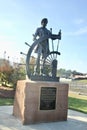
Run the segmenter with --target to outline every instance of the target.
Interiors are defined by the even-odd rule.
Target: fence
[[[87,95],[87,83],[82,83],[75,81],[71,81],[73,82],[69,82],[69,90],[72,91],[77,92],[82,95]]]

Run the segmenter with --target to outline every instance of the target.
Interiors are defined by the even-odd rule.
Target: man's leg
[[[36,63],[36,67],[35,71],[37,72],[34,73],[39,74],[40,74],[40,60],[42,49],[42,48],[39,44],[39,47],[37,55]]]

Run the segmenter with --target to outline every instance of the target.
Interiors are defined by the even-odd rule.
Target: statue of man
[[[34,36],[34,40],[36,40],[36,37],[39,36],[39,38],[40,38],[44,36],[49,35],[52,33],[46,28],[48,21],[45,17],[43,20],[42,18],[41,24],[42,26],[38,28],[37,29]],[[49,51],[49,42],[47,38],[46,40],[38,44],[37,48],[36,49],[36,53],[42,53],[42,58],[44,58],[47,53],[48,55]]]
[[[34,35],[33,36],[33,40],[36,40],[36,38],[38,35],[40,39],[41,37],[45,36],[50,35],[52,40],[59,39],[60,41],[61,37],[61,33],[60,31],[58,35],[56,35],[51,33],[51,31],[50,31],[46,28],[48,21],[48,19],[47,18],[43,18],[41,21],[41,24],[42,26],[38,28],[37,29]],[[41,43],[38,44],[36,51],[36,53],[42,53],[42,57],[44,58],[47,53],[48,55],[49,51],[49,40],[47,39]]]
[[[60,41],[61,37],[61,33],[60,31],[58,35],[56,35],[51,33],[51,31],[50,31],[46,28],[48,21],[48,19],[47,18],[43,18],[41,21],[41,24],[42,26],[38,28],[37,29],[34,35],[33,36],[33,40],[35,41],[38,35],[39,39],[40,38],[44,36],[45,36],[49,35],[52,40],[59,39]],[[37,67],[39,67],[40,61],[39,62],[40,58],[40,57],[42,53],[42,58],[45,58],[48,53],[49,55],[50,50],[49,52],[49,39],[44,40],[43,42],[39,43],[35,51],[38,55],[37,61],[36,65],[37,63]]]

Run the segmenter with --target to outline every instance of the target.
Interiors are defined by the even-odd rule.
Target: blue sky
[[[87,0],[39,0],[35,1],[29,0],[0,0],[0,58],[3,58],[4,54],[4,51],[6,51],[6,57],[10,56],[10,60],[15,60],[19,59],[20,56],[21,58],[20,51],[27,53],[28,49],[28,48],[24,43],[25,41],[32,45],[33,40],[32,35],[35,32],[36,28],[40,26],[41,19],[45,17],[48,18],[48,23],[47,27],[48,29],[52,28],[53,29],[53,33],[58,33],[59,29],[63,30],[62,31],[62,38],[60,42],[59,49],[60,53],[61,51],[61,56],[59,56],[59,68],[63,68],[67,69],[76,70],[80,72],[87,73],[87,54],[86,56],[87,48]]]

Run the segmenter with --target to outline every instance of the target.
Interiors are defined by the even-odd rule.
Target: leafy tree
[[[61,68],[62,69],[57,70],[57,74],[61,77],[64,77],[66,72],[66,70]]]
[[[13,64],[12,66],[8,60],[0,59],[0,81],[2,84],[6,86],[6,85],[10,83],[14,85],[13,86],[15,89],[18,80],[19,80],[25,79],[26,75],[25,77],[26,73],[25,66],[23,65],[19,65],[18,63],[13,63]],[[26,63],[25,62],[24,58],[21,58],[20,61],[22,64]]]
[[[71,74],[76,75],[84,75],[82,73],[78,72],[75,70],[71,72],[73,73]]]
[[[8,82],[9,84],[10,78],[10,76],[12,72],[13,71],[12,66],[11,66],[9,61],[4,59],[0,59],[0,80],[2,84],[3,82],[5,86]]]
[[[69,78],[71,76],[72,72],[71,70],[62,69],[62,68],[58,70],[57,73],[60,77]]]
[[[35,57],[31,57],[30,64],[31,64],[30,67],[30,71],[32,75],[34,73],[34,69],[36,62],[36,61]]]
[[[69,78],[71,76],[72,72],[71,70],[66,70],[66,78]]]
[[[13,73],[11,75],[11,81],[13,84],[14,90],[16,86],[17,85],[17,81],[20,80],[24,80],[26,78],[26,74],[25,65],[24,66],[25,62],[23,58],[20,59],[21,64],[15,63],[13,65]],[[22,66],[22,64],[23,64],[23,65]]]

